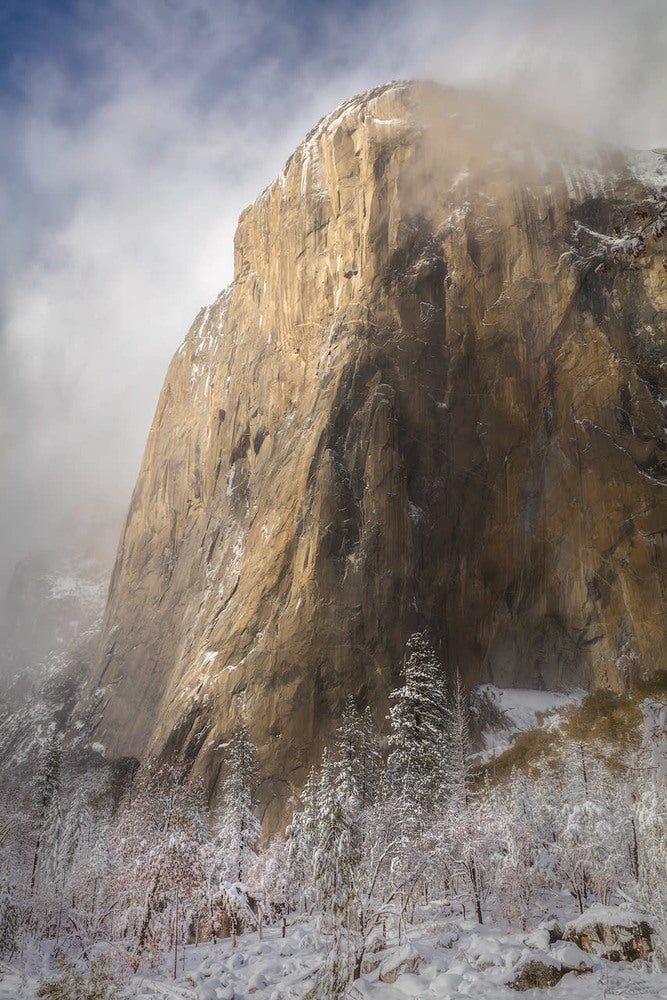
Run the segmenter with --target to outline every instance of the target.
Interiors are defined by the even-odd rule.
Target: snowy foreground
[[[642,1000],[665,1000],[667,996],[667,972],[661,972],[649,962],[609,962],[582,951],[574,944],[560,941],[550,946],[548,930],[543,926],[525,934],[446,917],[444,906],[435,903],[424,908],[419,924],[409,930],[407,944],[368,957],[372,966],[348,991],[346,997],[391,1000],[466,997],[487,1000],[515,997],[579,1000],[608,1000],[613,997]],[[318,998],[315,976],[322,965],[326,944],[310,920],[295,918],[283,940],[280,927],[266,928],[261,941],[255,933],[240,936],[235,949],[228,938],[214,945],[187,946],[183,963],[179,956],[177,980],[168,973],[130,976],[117,997],[207,1000],[295,1000],[306,997]],[[549,964],[592,967],[592,971],[584,974],[568,973],[555,987],[517,992],[506,985],[526,961],[533,959]],[[40,980],[53,977],[42,957],[42,969],[35,960],[27,977],[2,966],[0,973],[0,1000],[33,1000]]]
[[[256,813],[257,755],[244,725],[223,746],[225,770],[219,806],[209,811],[204,788],[181,761],[160,765],[147,760],[136,775],[101,784],[100,770],[81,763],[53,726],[37,731],[36,745],[22,766],[3,769],[7,791],[0,808],[0,1000],[122,1000],[157,997],[203,1000],[320,1000],[472,997],[487,1000],[518,995],[593,1000],[615,997],[667,1000],[667,935],[667,829],[667,703],[638,688],[635,699],[603,691],[590,693],[580,705],[547,705],[531,692],[485,691],[476,722],[519,732],[509,749],[481,763],[473,759],[468,732],[470,707],[458,675],[448,687],[428,639],[416,633],[407,644],[403,686],[390,694],[389,734],[383,740],[369,708],[347,702],[333,741],[307,779],[285,833],[263,845]],[[12,748],[29,727],[11,715],[6,732]],[[289,913],[286,937],[266,919]],[[227,936],[245,927],[234,948]]]

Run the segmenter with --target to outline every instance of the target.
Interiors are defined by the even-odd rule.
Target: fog
[[[16,33],[14,55],[5,59],[0,114],[2,132],[0,206],[3,213],[0,321],[0,590],[17,560],[100,522],[117,534],[130,495],[166,366],[200,306],[211,301],[232,278],[232,241],[237,215],[279,171],[285,159],[315,121],[351,94],[393,78],[426,77],[461,86],[490,89],[546,119],[607,141],[645,147],[667,144],[667,22],[663,0],[592,2],[424,2],[311,3],[215,0],[112,0],[105,4],[69,4],[67,16],[52,14],[49,39],[27,45],[10,19],[3,27]]]

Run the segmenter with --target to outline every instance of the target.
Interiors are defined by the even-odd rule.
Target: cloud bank
[[[436,2],[309,3],[224,0],[117,0],[97,5],[82,0],[49,20],[49,44],[36,37],[4,66],[0,121],[5,141],[1,152],[0,207],[4,218],[0,280],[0,588],[18,558],[65,538],[81,521],[105,520],[116,530],[129,497],[166,365],[198,309],[231,280],[233,232],[238,214],[272,179],[313,122],[351,94],[392,78],[424,77],[508,95],[538,114],[609,141],[641,146],[666,145],[667,27],[662,0],[571,2],[443,0]]]

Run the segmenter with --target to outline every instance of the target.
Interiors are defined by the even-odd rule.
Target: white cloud
[[[231,278],[232,240],[237,214],[272,179],[293,147],[316,119],[352,93],[389,78],[422,76],[509,92],[545,114],[609,138],[641,144],[667,141],[664,11],[660,2],[464,2],[379,2],[322,6],[316,32],[299,23],[299,5],[235,0],[118,0],[106,6],[82,6],[77,29],[66,42],[84,69],[45,54],[22,76],[22,99],[0,106],[5,143],[0,203],[6,218],[0,385],[0,454],[5,491],[0,503],[0,579],[12,559],[41,544],[82,508],[126,505],[167,362],[201,304],[210,301]]]

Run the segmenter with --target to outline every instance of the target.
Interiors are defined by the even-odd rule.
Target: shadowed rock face
[[[380,88],[345,104],[311,131],[278,178],[241,217],[235,239],[235,277],[232,286],[199,315],[169,368],[118,552],[97,668],[86,708],[96,711],[96,737],[112,752],[137,755],[182,750],[215,790],[226,735],[243,719],[258,745],[266,781],[260,790],[270,826],[315,758],[348,691],[385,714],[387,690],[395,684],[405,639],[416,629],[428,628],[449,668],[459,667],[469,682],[553,688],[593,682],[621,688],[629,673],[651,672],[667,661],[664,609],[667,519],[664,426],[666,272],[658,256],[600,269],[599,238],[647,197],[647,190],[620,152],[579,148],[503,113],[488,100],[428,85],[406,84]]]

